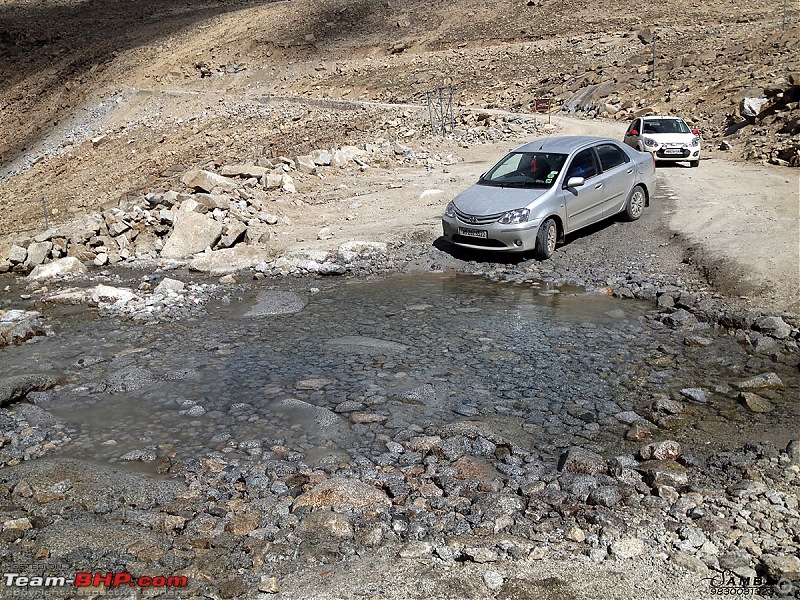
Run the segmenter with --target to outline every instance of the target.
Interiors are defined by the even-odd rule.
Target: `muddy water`
[[[145,326],[95,315],[90,309],[48,309],[57,335],[0,352],[0,374],[55,373],[63,383],[54,391],[33,395],[33,400],[75,429],[71,442],[56,452],[106,462],[125,462],[151,469],[164,455],[188,461],[214,450],[257,462],[278,458],[316,464],[348,462],[363,456],[379,462],[390,439],[419,434],[456,421],[480,421],[545,460],[553,460],[564,447],[575,444],[609,453],[633,451],[637,445],[623,440],[631,410],[650,420],[655,399],[668,397],[684,402],[684,413],[656,437],[676,437],[698,453],[767,437],[781,444],[797,433],[800,382],[796,368],[751,355],[730,336],[706,329],[676,332],[653,319],[650,304],[539,286],[503,284],[451,274],[414,274],[375,280],[336,279],[255,283],[235,289],[223,299],[209,301],[205,318]],[[755,374],[776,371],[786,387],[764,393],[776,410],[756,415],[740,404],[730,384]],[[682,340],[693,332],[713,339],[707,348],[685,346]],[[687,400],[679,390],[699,387],[708,394],[705,404]]]

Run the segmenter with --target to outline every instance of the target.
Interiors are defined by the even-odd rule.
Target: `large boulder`
[[[32,268],[45,262],[50,251],[53,245],[51,241],[45,241],[41,242],[34,242],[29,245],[27,249],[27,257],[25,261],[25,266]]]
[[[297,156],[295,159],[295,167],[299,172],[308,174],[312,174],[316,173],[317,166],[312,156],[306,155],[302,156]]]
[[[84,244],[92,237],[99,234],[101,229],[106,224],[101,214],[94,213],[80,218],[64,225],[60,226],[58,230],[59,237],[63,237],[69,240],[70,244]]]
[[[207,248],[213,246],[220,238],[222,231],[222,224],[207,216],[196,212],[182,213],[172,233],[165,243],[161,253],[161,258],[179,259],[201,252]]]
[[[7,253],[7,257],[8,261],[12,264],[19,264],[24,263],[27,258],[28,250],[24,247],[16,244],[11,246]]]
[[[46,335],[46,332],[42,326],[39,317],[41,314],[35,311],[13,310],[4,312],[0,308],[0,348],[8,345],[21,343],[33,337]]]
[[[216,189],[228,192],[234,191],[239,185],[236,181],[227,177],[205,170],[193,169],[185,174],[181,179],[182,183],[196,190],[209,193]]]
[[[561,455],[558,465],[558,470],[572,473],[597,475],[598,474],[604,474],[608,472],[607,462],[602,456],[589,450],[578,447],[571,447]]]
[[[247,231],[247,226],[243,223],[239,221],[234,221],[225,227],[225,232],[218,244],[220,248],[228,248],[232,247],[242,239]]]
[[[753,328],[765,334],[778,339],[784,339],[789,337],[793,328],[778,316],[766,316],[759,319],[754,323]]]
[[[89,290],[87,296],[88,303],[94,306],[109,305],[123,306],[132,300],[138,300],[139,298],[134,292],[126,288],[118,288],[100,284]]]
[[[222,275],[254,267],[263,262],[268,262],[274,258],[274,251],[241,244],[234,247],[209,252],[196,256],[189,264],[189,268],[196,271],[207,272],[213,275]]]
[[[74,257],[66,257],[55,260],[43,265],[37,265],[28,276],[28,281],[43,281],[57,277],[85,274],[88,270],[86,266],[81,263],[81,261]]]
[[[56,384],[56,380],[48,375],[16,375],[0,379],[0,406],[5,406],[26,396],[28,392],[35,391],[42,391],[52,387]]]

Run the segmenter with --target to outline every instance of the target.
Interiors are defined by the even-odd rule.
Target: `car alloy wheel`
[[[634,221],[640,218],[643,212],[646,202],[646,195],[644,190],[639,184],[633,188],[626,203],[624,212],[625,220]]]
[[[555,221],[551,218],[544,221],[537,232],[536,243],[534,251],[534,257],[540,260],[549,259],[554,252],[558,236],[558,229]]]

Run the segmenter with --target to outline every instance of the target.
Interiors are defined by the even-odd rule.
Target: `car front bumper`
[[[700,148],[675,148],[671,149],[666,147],[661,147],[654,149],[646,148],[647,151],[651,152],[657,161],[671,161],[675,162],[684,161],[692,161],[700,159]],[[669,152],[669,150],[679,150],[678,154],[674,152]]]
[[[496,222],[485,225],[472,225],[457,218],[444,215],[442,219],[442,226],[445,239],[457,246],[487,251],[504,252],[524,252],[534,250],[536,242],[536,237],[541,220],[531,221],[518,224],[501,224]]]

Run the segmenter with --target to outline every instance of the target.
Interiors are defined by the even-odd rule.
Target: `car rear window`
[[[607,171],[615,167],[630,161],[630,159],[625,152],[614,144],[602,144],[596,147],[598,156],[600,160],[602,171]]]

